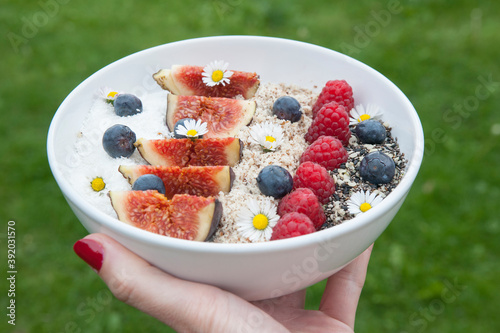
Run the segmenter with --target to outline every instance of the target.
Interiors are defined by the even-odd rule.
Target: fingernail
[[[103,260],[103,248],[101,244],[93,240],[89,239],[81,239],[74,244],[73,248],[76,254],[88,264],[96,270],[99,271],[101,268]]]

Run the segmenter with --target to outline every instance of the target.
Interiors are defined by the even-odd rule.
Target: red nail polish
[[[99,271],[101,268],[103,260],[103,248],[101,244],[93,240],[89,239],[83,239],[78,241],[74,244],[73,248],[76,254],[88,264],[96,270]]]

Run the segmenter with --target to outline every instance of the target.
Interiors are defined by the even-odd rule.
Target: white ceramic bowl
[[[249,300],[265,299],[290,293],[305,288],[335,273],[371,245],[385,229],[398,211],[411,187],[422,161],[424,141],[422,128],[417,113],[408,99],[391,81],[370,67],[347,56],[325,48],[301,42],[277,38],[244,36],[223,36],[185,40],[151,48],[128,56],[109,65],[92,75],[72,91],[59,107],[52,121],[48,135],[48,159],[54,176],[71,208],[84,226],[90,233],[99,232],[107,234],[158,267],[180,278],[215,285]],[[329,79],[345,79],[353,88],[356,104],[369,102],[379,105],[384,112],[384,118],[393,126],[393,133],[408,161],[405,175],[398,187],[378,205],[366,213],[335,227],[297,238],[254,244],[218,244],[188,241],[156,235],[125,224],[95,209],[74,190],[63,176],[60,167],[68,163],[67,157],[73,146],[85,115],[92,102],[89,98],[99,87],[106,86],[140,95],[145,92],[153,92],[160,89],[150,75],[160,67],[167,68],[175,64],[193,64],[202,65],[219,58],[229,62],[234,69],[257,72],[263,82],[285,82],[319,90]]]

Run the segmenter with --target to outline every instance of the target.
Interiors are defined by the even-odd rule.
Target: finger
[[[285,304],[291,308],[294,308],[303,309],[305,305],[306,295],[306,289],[305,289],[297,291],[291,294],[280,297],[280,303]]]
[[[268,315],[253,305],[234,295],[214,287],[197,283],[185,281],[174,277],[156,268],[109,237],[102,234],[93,234],[74,244],[75,252],[97,270],[99,275],[118,299],[160,320],[178,331],[187,332],[195,331],[212,332],[221,332],[226,331],[239,332],[251,331],[254,325],[260,331],[272,330],[279,333],[284,330],[283,326],[276,322]],[[80,253],[85,246],[90,245],[96,253],[101,252],[101,263],[95,259],[96,255],[89,261],[85,254]]]
[[[373,244],[353,261],[341,270],[329,278],[319,308],[322,312],[346,324],[354,330],[355,315],[359,299],[365,280],[369,260],[373,246]]]
[[[286,295],[270,299],[259,301],[251,302],[255,305],[265,310],[266,308],[276,306],[291,308],[296,308],[303,309],[305,304],[306,289],[305,289]]]
[[[278,321],[281,322],[288,320],[293,313],[294,310],[298,309],[302,310],[304,309],[306,294],[306,289],[304,289],[293,293],[275,298],[259,301],[251,302],[256,306],[270,315]]]

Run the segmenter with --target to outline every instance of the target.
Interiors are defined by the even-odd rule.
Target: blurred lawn
[[[499,60],[500,3],[493,1],[356,1],[271,1],[261,0],[159,1],[155,4],[128,0],[116,1],[46,0],[27,2],[8,0],[1,5],[0,126],[3,175],[0,193],[2,226],[0,259],[3,267],[6,260],[6,221],[15,219],[17,230],[17,325],[11,328],[4,313],[0,325],[1,332],[154,332],[164,329],[161,323],[114,299],[99,278],[72,252],[72,244],[86,233],[65,202],[48,168],[45,150],[46,133],[53,114],[66,95],[84,79],[107,64],[136,51],[161,44],[193,37],[235,34],[275,36],[305,41],[347,53],[378,70],[398,85],[414,104],[423,122],[426,138],[426,156],[419,176],[401,211],[376,243],[357,316],[357,332],[500,332],[498,280],[500,276],[500,221],[494,207],[500,202],[499,144],[500,138]],[[324,283],[309,289],[308,308],[317,307]],[[7,306],[6,269],[2,269],[3,280],[0,297],[3,310]],[[400,4],[393,13],[385,16],[392,3]],[[480,89],[483,80],[496,82]]]

